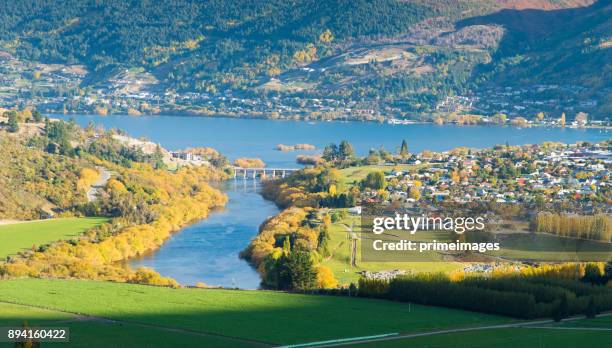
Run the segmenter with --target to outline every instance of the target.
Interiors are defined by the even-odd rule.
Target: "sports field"
[[[80,234],[89,229],[108,221],[108,218],[96,217],[89,217],[87,218],[68,218],[52,219],[29,222],[23,222],[4,225],[0,225],[0,258],[4,258],[8,256],[27,249],[49,243],[57,240],[68,239]]]

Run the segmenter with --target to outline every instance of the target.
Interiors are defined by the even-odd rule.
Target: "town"
[[[611,195],[612,183],[609,176],[612,160],[611,142],[593,144],[585,143],[570,144],[546,143],[540,145],[508,146],[499,146],[493,149],[475,150],[464,148],[438,153],[427,151],[412,156],[404,162],[413,165],[417,170],[406,170],[396,169],[386,172],[385,180],[387,184],[382,194],[387,202],[404,202],[409,205],[418,201],[428,201],[433,203],[448,200],[458,203],[481,201],[501,203],[533,203],[537,200],[557,203],[564,201],[580,204],[582,212],[591,214],[601,209],[610,213],[609,199]],[[374,200],[382,191],[371,190],[365,193],[365,199]]]

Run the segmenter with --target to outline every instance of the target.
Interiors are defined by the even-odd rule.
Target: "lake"
[[[488,147],[498,144],[523,144],[540,143],[544,141],[560,141],[568,143],[579,141],[595,141],[608,139],[611,135],[604,130],[534,127],[522,129],[514,127],[434,125],[430,124],[397,125],[360,122],[325,122],[279,121],[269,120],[171,116],[106,116],[62,115],[57,117],[68,119],[72,117],[81,125],[86,126],[90,121],[108,128],[117,128],[127,131],[131,136],[145,137],[171,150],[199,146],[209,146],[215,148],[232,160],[239,157],[259,157],[270,167],[296,167],[295,158],[297,154],[310,154],[314,151],[279,152],[274,149],[278,143],[292,145],[298,143],[307,143],[315,145],[319,150],[330,143],[345,140],[351,142],[359,155],[366,155],[369,149],[383,147],[394,152],[405,138],[411,151],[418,152],[424,150],[440,151],[462,146],[479,148]]]
[[[298,167],[294,160],[297,154],[319,152],[327,144],[344,140],[350,141],[358,154],[363,155],[371,148],[379,148],[382,144],[386,149],[394,151],[405,138],[411,151],[431,150],[440,151],[462,146],[481,148],[499,144],[525,144],[558,141],[573,143],[577,141],[599,141],[611,138],[605,130],[591,129],[569,129],[536,127],[523,129],[510,127],[470,126],[439,126],[431,124],[397,125],[370,123],[281,121],[268,120],[162,116],[131,117],[127,116],[62,116],[56,116],[66,119],[74,117],[78,124],[86,126],[90,121],[108,128],[119,128],[136,137],[145,137],[171,150],[200,146],[214,147],[231,159],[242,157],[259,157],[270,167]],[[238,255],[256,234],[259,226],[266,218],[277,213],[278,209],[270,202],[264,200],[258,193],[257,181],[237,179],[220,184],[220,188],[228,194],[229,200],[224,210],[214,212],[206,219],[185,228],[171,237],[161,248],[150,254],[128,262],[133,267],[145,266],[153,268],[163,275],[174,278],[182,284],[193,285],[200,281],[210,285],[251,289],[258,288],[260,280],[256,271]],[[308,143],[317,146],[318,151],[281,152],[273,149],[278,143],[290,145],[298,143]]]

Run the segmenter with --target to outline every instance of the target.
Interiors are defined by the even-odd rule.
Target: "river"
[[[378,148],[382,145],[393,152],[405,138],[412,152],[426,150],[441,151],[460,146],[480,148],[501,144],[529,144],[547,141],[560,141],[568,143],[579,141],[598,141],[610,139],[610,132],[597,129],[569,129],[536,127],[521,129],[513,127],[469,126],[439,126],[431,124],[396,125],[354,122],[316,122],[165,116],[117,116],[63,115],[58,117],[68,119],[72,117],[81,125],[85,126],[90,122],[109,128],[119,128],[136,137],[145,137],[171,150],[200,146],[214,147],[231,159],[242,157],[259,157],[270,167],[296,167],[295,154],[308,154],[317,152],[327,144],[345,139],[351,142],[358,154],[365,155],[370,148]],[[161,248],[152,253],[128,262],[132,267],[147,266],[186,285],[203,282],[209,285],[251,289],[259,287],[259,276],[250,265],[237,256],[257,233],[258,226],[268,217],[277,213],[278,209],[271,203],[262,199],[257,190],[257,182],[238,179],[221,184],[220,188],[229,195],[229,200],[225,209],[214,212],[206,219],[185,228],[171,237]],[[281,152],[273,149],[279,143],[285,144],[308,143],[317,146],[317,151]]]
[[[277,214],[279,210],[272,202],[264,200],[258,193],[257,180],[230,180],[221,184],[220,188],[228,195],[229,200],[224,209],[212,212],[208,218],[185,228],[168,239],[160,249],[129,262],[130,266],[134,268],[143,266],[153,268],[163,275],[172,277],[182,284],[193,285],[200,281],[210,285],[234,288],[255,289],[259,287],[260,278],[257,272],[243,260],[239,258],[239,254],[257,232],[259,226],[266,218]]]

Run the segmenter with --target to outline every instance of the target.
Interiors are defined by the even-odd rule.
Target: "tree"
[[[355,156],[354,155],[354,151],[353,147],[348,141],[344,140],[342,140],[338,148],[339,156],[341,160],[346,160],[350,159]]]
[[[336,288],[338,285],[338,281],[335,277],[331,269],[325,266],[319,265],[316,270],[317,271],[316,284],[318,288],[325,288],[323,289]]]
[[[34,110],[32,114],[32,115],[34,122],[39,123],[43,120],[43,116],[38,110]]]
[[[332,143],[325,147],[322,156],[323,159],[329,162],[333,162],[337,160],[338,154],[338,149],[337,145]]]
[[[560,119],[560,123],[562,127],[565,127],[566,123],[566,117],[565,113],[562,113]]]
[[[556,308],[554,309],[553,314],[553,318],[556,322],[560,322],[560,321],[568,316],[569,312],[569,307],[568,302],[567,295],[564,294],[561,298]]]
[[[301,250],[296,250],[280,258],[278,268],[279,276],[278,285],[280,289],[287,290],[305,290],[314,288],[317,275],[309,252]]]
[[[593,296],[590,296],[588,304],[586,308],[585,313],[586,318],[590,319],[594,319],[597,316],[598,312],[597,307],[595,303],[594,298]]]
[[[333,41],[334,39],[334,37],[332,33],[329,29],[327,29],[322,33],[320,34],[319,39],[321,42],[325,43],[329,43]]]
[[[400,151],[400,156],[405,157],[410,154],[409,153],[408,146],[406,140],[404,139],[401,144]]]
[[[12,133],[15,133],[19,131],[18,115],[16,111],[12,111],[8,112],[8,131]]]
[[[375,190],[380,190],[385,188],[386,187],[386,183],[384,173],[381,171],[377,171],[375,172],[368,173],[368,174],[364,180],[362,182],[362,186],[365,188],[369,188]]]
[[[160,145],[158,143],[155,150],[155,151],[152,157],[152,159],[153,165],[155,169],[162,169],[166,168],[166,166],[163,159],[164,159],[163,153]]]
[[[605,266],[604,269],[604,275],[607,281],[612,281],[612,261],[608,261]]]
[[[32,118],[32,113],[29,108],[26,108],[21,111],[21,118],[22,122],[30,122]]]
[[[420,190],[416,187],[411,187],[409,193],[410,198],[411,198],[417,201],[420,199],[421,195]]]
[[[585,267],[585,273],[582,279],[583,282],[585,282],[593,284],[601,284],[605,282],[605,279],[602,273],[602,270],[597,263],[587,263]]]

